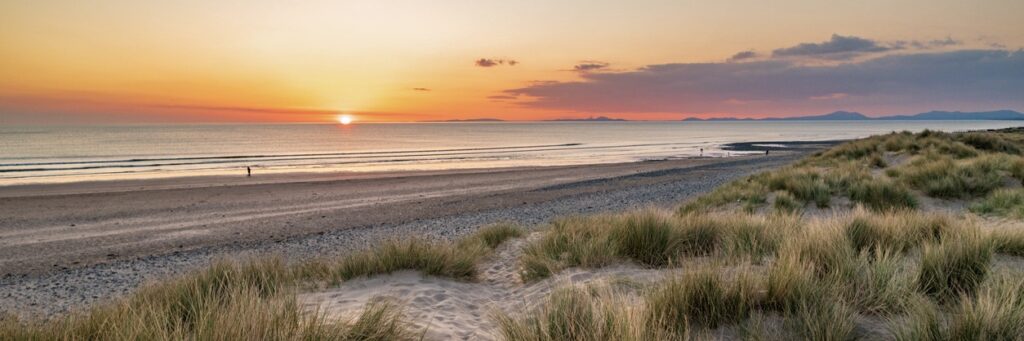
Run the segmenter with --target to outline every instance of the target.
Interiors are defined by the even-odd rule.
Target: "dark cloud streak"
[[[475,65],[479,67],[483,67],[487,68],[502,65],[515,66],[520,63],[516,60],[510,59],[503,59],[485,58],[481,58],[475,61]]]
[[[606,69],[610,64],[606,62],[596,61],[583,61],[573,67],[573,71],[580,72],[591,72]]]
[[[800,109],[817,108],[838,101],[849,107],[860,105],[909,105],[930,106],[940,102],[946,103],[975,104],[980,106],[1005,105],[1024,106],[1024,51],[992,50],[960,50],[956,51],[887,55],[865,60],[829,65],[806,65],[793,60],[772,59],[739,63],[684,63],[651,65],[629,72],[603,73],[583,73],[580,81],[554,82],[538,82],[522,88],[506,90],[506,94],[530,98],[523,105],[540,108],[592,112],[754,112],[770,107]],[[860,46],[852,50],[877,50],[860,42]],[[827,48],[821,51],[848,51],[852,48]],[[811,53],[819,48],[807,48]]]
[[[819,43],[803,43],[790,47],[777,49],[772,52],[772,57],[816,57],[820,58],[825,57],[843,59],[851,57],[858,54],[884,52],[902,48],[900,46],[880,43],[873,40],[852,36],[842,36],[834,33],[828,41]]]
[[[742,51],[735,54],[728,59],[729,62],[737,62],[757,58],[758,56],[757,52],[750,50]]]

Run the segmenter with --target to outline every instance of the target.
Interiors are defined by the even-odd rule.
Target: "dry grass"
[[[354,278],[395,272],[401,270],[417,270],[429,275],[445,277],[462,280],[473,280],[476,276],[476,265],[497,246],[508,239],[521,236],[524,232],[520,227],[508,224],[497,224],[484,227],[473,234],[453,243],[428,241],[422,239],[390,240],[364,251],[355,253],[343,258],[311,261],[297,266],[296,271],[302,279],[324,281],[334,284]]]
[[[1005,254],[1022,257],[1024,257],[1024,230],[1016,229],[1002,229],[991,232],[990,237],[995,252]]]
[[[182,339],[205,340],[283,340],[306,339],[370,340],[389,340],[410,339],[413,334],[407,329],[397,306],[385,303],[369,305],[359,317],[352,321],[328,321],[316,314],[303,315],[290,288],[292,280],[283,264],[276,259],[242,263],[222,261],[203,271],[170,281],[146,286],[128,298],[92,309],[47,321],[20,321],[13,319],[0,322],[0,340],[79,340],[171,340]]]
[[[1000,189],[993,192],[988,196],[980,201],[975,203],[970,206],[970,211],[984,215],[994,215],[1020,219],[1024,217],[1024,189]]]
[[[779,215],[768,217],[749,215],[686,214],[681,216],[654,209],[645,209],[620,214],[588,217],[574,217],[557,220],[542,238],[528,245],[521,260],[523,280],[529,281],[545,278],[567,267],[600,267],[619,261],[630,261],[650,267],[667,267],[686,257],[719,255],[737,259],[752,259],[757,260],[775,253],[785,231],[800,227],[795,216]]]
[[[949,339],[956,340],[1018,340],[1024,336],[1024,281],[1021,281],[1021,274],[1017,273],[1013,275],[1005,274],[985,283],[974,296],[961,296],[958,309],[954,311],[952,319],[949,323]]]
[[[936,340],[1021,339],[1022,274],[992,276],[989,272],[994,252],[1024,256],[1024,232],[1000,229],[988,234],[952,216],[916,211],[919,201],[911,188],[937,198],[987,198],[971,207],[977,213],[1016,216],[1024,197],[1019,189],[1001,190],[1009,178],[1024,179],[1024,161],[1019,157],[1024,139],[1012,134],[992,133],[951,134],[929,131],[916,134],[897,133],[846,143],[778,171],[758,174],[729,184],[683,205],[674,217],[652,210],[604,216],[594,221],[581,218],[558,225],[529,251],[523,265],[537,264],[542,278],[569,266],[602,266],[621,260],[655,267],[688,266],[692,255],[703,257],[700,263],[724,264],[732,262],[767,265],[744,276],[729,276],[725,268],[702,268],[656,285],[634,309],[642,309],[645,320],[621,321],[625,324],[645,323],[647,328],[675,338],[688,338],[716,328],[735,325],[748,337],[764,336],[763,315],[780,314],[786,334],[798,339],[847,340],[855,337],[858,314],[893,320],[892,333],[899,340]],[[847,196],[856,207],[846,215],[800,218],[806,206],[829,207],[834,196]],[[889,164],[886,159],[905,154],[911,161]],[[773,214],[753,214],[770,203]]]
[[[731,324],[744,320],[760,303],[759,284],[755,278],[745,271],[729,278],[725,277],[719,269],[709,267],[686,272],[681,276],[665,281],[644,297],[652,327],[673,334],[682,335],[687,332],[690,325],[707,328],[714,328],[726,324]]]
[[[930,196],[940,198],[972,198],[984,196],[1003,185],[1004,178],[1009,170],[1007,166],[1012,164],[1011,158],[1004,155],[987,155],[969,159],[956,161],[945,155],[939,154],[928,154],[919,156],[906,165],[891,170],[890,176],[894,176],[911,186],[921,190]]]
[[[540,307],[525,314],[510,315],[503,313],[497,313],[495,318],[500,326],[500,334],[503,339],[513,341],[561,341],[590,340],[672,340],[672,337],[648,330],[643,327],[646,323],[642,314],[638,312],[622,297],[616,295],[607,288],[591,288],[573,286],[555,290]]]
[[[909,311],[908,316],[890,319],[890,328],[897,340],[1020,340],[1024,333],[1024,281],[1020,281],[1023,273],[1000,273],[986,281],[978,290],[975,295],[962,295],[952,302],[956,305],[948,309],[942,309],[934,303],[926,300],[916,300]]]
[[[1024,147],[1024,139],[1018,134],[995,132],[953,134],[929,131],[916,134],[905,132],[876,136],[839,145],[780,170],[757,174],[722,187],[681,207],[681,213],[706,212],[716,210],[728,211],[738,206],[748,212],[755,212],[769,202],[770,197],[776,198],[770,202],[777,212],[797,212],[807,204],[813,204],[820,208],[832,206],[831,199],[836,196],[846,196],[852,201],[877,211],[911,209],[918,207],[918,201],[911,189],[916,189],[929,196],[946,199],[970,199],[983,197],[1005,185],[1009,177],[1024,181],[1024,159],[1020,155]],[[979,204],[978,211],[1005,214],[1008,210],[999,208],[1019,209],[1019,198],[1002,193],[991,199],[991,203]],[[889,165],[885,157],[898,155],[910,156],[912,161],[899,165]],[[871,169],[884,169],[887,176],[873,175]]]
[[[737,205],[744,210],[748,212],[753,212],[760,206],[766,203],[769,191],[765,185],[755,180],[751,177],[743,180],[735,181],[717,188],[709,194],[700,197],[680,207],[680,214],[704,213],[715,208],[731,205]]]
[[[863,210],[855,210],[845,225],[845,234],[851,244],[857,252],[866,251],[887,250],[901,252],[914,248],[927,241],[936,241],[953,229],[953,219],[945,215],[921,213],[913,211],[890,211],[883,213],[874,213]]]
[[[918,208],[918,199],[904,185],[885,179],[860,181],[851,185],[848,190],[848,195],[851,200],[864,205],[876,211],[886,211]]]
[[[945,238],[939,243],[925,243],[922,248],[920,270],[918,277],[919,290],[923,293],[941,301],[947,301],[955,299],[962,295],[973,295],[979,285],[985,278],[989,270],[993,252],[993,243],[979,231],[974,230],[960,232]]]
[[[87,310],[48,320],[21,320],[14,317],[0,318],[0,340],[182,340],[393,340],[414,339],[417,335],[408,329],[398,305],[383,301],[368,305],[359,317],[351,321],[329,321],[317,313],[303,313],[294,297],[299,284],[312,280],[341,279],[384,273],[400,269],[415,269],[426,273],[462,279],[472,279],[476,263],[502,241],[523,234],[517,226],[497,225],[483,228],[478,232],[455,243],[428,242],[417,240],[386,243],[376,248],[336,260],[289,265],[274,257],[255,259],[243,262],[225,260],[214,263],[206,269],[170,280],[147,285],[128,297]]]

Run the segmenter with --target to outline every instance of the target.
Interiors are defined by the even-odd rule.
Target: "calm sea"
[[[1022,126],[1024,121],[890,121],[805,122],[579,122],[356,124],[348,126],[301,124],[257,125],[175,125],[88,127],[0,127],[0,186],[16,184],[207,175],[243,174],[248,165],[257,173],[410,170],[557,165],[620,162],[696,156],[703,147],[705,156],[728,156],[719,146],[732,142],[849,139],[894,131],[927,129],[954,131]]]

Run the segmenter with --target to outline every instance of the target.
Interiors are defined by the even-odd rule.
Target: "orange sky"
[[[626,72],[652,64],[681,63],[721,63],[738,51],[751,50],[763,52],[807,42],[823,42],[836,33],[883,41],[957,39],[959,48],[1017,48],[1024,45],[1024,31],[1018,14],[1024,13],[1024,2],[1006,0],[973,4],[961,1],[904,1],[899,4],[878,0],[836,4],[813,1],[654,1],[632,2],[592,1],[387,1],[309,1],[300,5],[273,1],[191,1],[151,2],[120,0],[81,1],[11,0],[0,5],[0,123],[272,122],[329,122],[339,113],[352,113],[361,121],[409,121],[490,117],[511,120],[529,120],[607,115],[639,119],[677,119],[687,116],[739,114],[747,116],[811,113],[820,107],[792,108],[782,104],[766,105],[759,111],[733,111],[730,106],[652,110],[622,113],[562,106],[522,105],[531,99],[501,100],[510,90],[550,81],[584,81],[572,67],[590,60],[608,64],[600,72]],[[879,105],[856,108],[882,113],[918,108]],[[482,58],[518,61],[483,68],[474,62]]]

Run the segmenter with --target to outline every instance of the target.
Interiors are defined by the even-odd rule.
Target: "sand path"
[[[366,304],[375,300],[385,299],[397,301],[404,309],[404,314],[411,323],[413,329],[424,333],[425,340],[493,340],[498,338],[498,331],[492,316],[496,313],[517,314],[534,308],[548,296],[553,289],[570,285],[581,285],[625,279],[637,283],[650,283],[661,279],[673,270],[657,269],[646,269],[630,264],[623,264],[596,269],[568,269],[548,279],[531,283],[523,283],[518,276],[518,260],[527,242],[541,236],[536,232],[525,238],[515,239],[502,244],[490,258],[478,267],[479,279],[474,282],[465,282],[431,276],[425,276],[415,271],[403,271],[343,282],[340,286],[322,291],[300,294],[297,299],[306,312],[319,312],[334,320],[349,320],[358,315]]]

